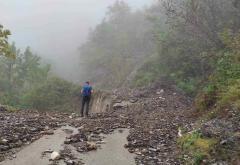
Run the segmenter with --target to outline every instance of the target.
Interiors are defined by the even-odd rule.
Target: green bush
[[[159,65],[158,61],[159,61],[158,57],[152,57],[151,60],[146,61],[144,65],[139,69],[133,80],[132,85],[135,86],[139,87],[147,85],[159,79],[159,75],[163,76],[164,75],[160,65]]]
[[[240,79],[238,79],[234,84],[227,87],[226,86],[226,90],[220,94],[219,107],[230,106],[232,106],[238,109],[239,111],[240,109]]]
[[[33,108],[40,110],[64,110],[66,111],[73,110],[73,104],[74,106],[73,99],[75,97],[77,97],[77,93],[80,93],[80,88],[69,82],[59,78],[51,78],[43,84],[36,87],[28,91],[23,95],[22,100],[22,104],[24,107],[28,107]]]
[[[201,111],[203,111],[213,109],[215,105],[220,108],[221,107],[225,105],[226,106],[228,102],[232,105],[236,105],[239,109],[239,91],[240,69],[240,64],[238,61],[234,61],[233,54],[234,53],[228,50],[226,51],[220,51],[220,56],[216,63],[216,68],[215,70],[209,78],[207,83],[203,89],[203,90],[198,92],[200,93],[198,95],[195,99],[195,104],[197,109]]]
[[[198,84],[199,84],[197,80],[192,78],[189,79],[184,81],[181,81],[181,80],[177,82],[177,87],[181,89],[188,94],[188,95],[193,96],[195,95],[198,88]]]
[[[156,79],[156,75],[152,74],[154,73],[148,73],[150,72],[145,73],[141,72],[143,73],[139,73],[135,78],[134,82],[134,86],[140,87],[143,86],[150,84],[152,82]]]
[[[215,104],[217,100],[217,87],[213,84],[209,84],[205,86],[201,92],[199,92],[195,99],[195,106],[198,111],[205,111],[210,109],[208,108],[210,108],[215,105]]]
[[[178,144],[183,152],[184,154],[188,154],[191,158],[192,159],[187,161],[191,161],[191,164],[195,164],[197,165],[201,164],[202,160],[211,156],[211,152],[215,149],[215,145],[216,145],[218,141],[216,139],[208,138],[203,137],[200,132],[196,131],[194,131],[194,132],[186,134],[182,137],[178,139]]]

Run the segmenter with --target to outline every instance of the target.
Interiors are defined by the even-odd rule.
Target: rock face
[[[103,92],[98,91],[96,92],[95,92],[92,98],[90,108],[91,108],[91,112],[94,113],[102,113],[110,110],[112,106],[112,104],[111,93],[105,92],[101,91]]]

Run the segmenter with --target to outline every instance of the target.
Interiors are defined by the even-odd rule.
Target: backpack
[[[86,86],[83,86],[83,90],[82,95],[85,96],[91,96],[92,87],[88,85],[84,85]]]

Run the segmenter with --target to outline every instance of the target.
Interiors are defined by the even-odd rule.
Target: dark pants
[[[82,116],[83,116],[85,104],[86,106],[86,111],[85,112],[86,116],[88,116],[89,108],[89,106],[91,98],[90,96],[83,96],[82,101],[81,115]]]

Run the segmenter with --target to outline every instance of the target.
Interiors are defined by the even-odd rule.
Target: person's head
[[[90,82],[88,81],[86,81],[85,84],[90,85]]]

